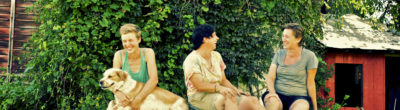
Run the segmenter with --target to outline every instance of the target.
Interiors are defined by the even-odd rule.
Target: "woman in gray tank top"
[[[262,98],[264,102],[265,108],[268,110],[294,110],[307,110],[311,108],[317,110],[316,93],[315,81],[314,81],[318,65],[318,60],[314,53],[311,51],[302,47],[301,44],[302,39],[304,30],[299,24],[291,23],[286,25],[283,31],[282,39],[283,43],[283,49],[276,52],[271,63],[268,74],[266,78],[266,83],[268,91],[264,93]]]

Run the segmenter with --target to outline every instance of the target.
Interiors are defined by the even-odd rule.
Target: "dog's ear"
[[[127,79],[128,75],[127,76],[128,73],[124,71],[120,70],[121,71],[117,71],[117,75],[121,78],[121,80],[125,81]]]

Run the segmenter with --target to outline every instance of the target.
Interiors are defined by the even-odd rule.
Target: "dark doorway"
[[[345,95],[349,95],[350,97],[346,100],[344,101],[345,105],[343,106],[348,107],[362,107],[362,80],[363,68],[361,64],[335,64],[335,102],[341,104],[342,104],[344,99]]]
[[[400,57],[387,57],[385,58],[386,80],[386,110],[400,110],[400,70],[399,66],[400,62]]]

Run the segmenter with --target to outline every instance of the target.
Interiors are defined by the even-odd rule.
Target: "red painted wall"
[[[363,64],[363,106],[365,110],[385,110],[385,56],[382,54],[367,54],[345,53],[333,53],[327,52],[325,55],[325,60],[328,65],[334,65],[335,63],[354,64]],[[330,90],[328,96],[334,98],[335,98],[335,74],[333,77],[328,80],[326,85]],[[356,110],[356,108],[350,107],[345,107],[341,110]]]
[[[26,8],[33,5],[33,3],[37,0],[16,0],[15,9],[14,34],[14,37],[13,56],[19,55],[23,52],[22,48],[23,46],[29,39],[32,35],[33,32],[39,24],[35,23],[36,22],[32,19],[37,15],[32,13],[28,14],[26,12]],[[10,26],[10,14],[11,0],[0,0],[0,67],[7,67],[8,65],[9,38]],[[18,67],[23,65],[19,65],[17,60],[13,60],[13,71],[17,69]]]

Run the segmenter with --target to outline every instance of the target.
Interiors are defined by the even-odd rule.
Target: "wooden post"
[[[12,62],[13,44],[14,32],[14,28],[15,12],[15,0],[11,0],[10,13],[10,26],[9,30],[10,28],[9,39],[9,44],[8,49],[9,47],[8,58],[8,66],[7,73],[11,73],[12,71],[11,72],[12,68]]]

